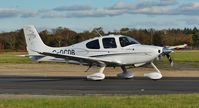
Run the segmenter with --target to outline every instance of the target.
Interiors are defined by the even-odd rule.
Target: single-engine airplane
[[[70,46],[64,47],[50,47],[44,44],[34,26],[30,25],[23,28],[27,46],[28,56],[34,61],[50,61],[63,62],[75,64],[86,65],[90,67],[95,66],[99,67],[99,71],[93,74],[87,76],[87,79],[92,80],[103,80],[105,77],[104,71],[105,67],[121,67],[122,72],[117,75],[118,77],[126,79],[134,77],[133,72],[129,71],[127,67],[138,67],[143,65],[149,62],[153,67],[157,71],[144,74],[144,76],[154,80],[162,79],[162,74],[154,64],[153,61],[160,56],[166,55],[169,60],[171,64],[174,64],[169,54],[174,51],[167,48],[157,46],[147,45],[143,45],[134,39],[130,37],[122,35],[113,35],[101,36],[90,39]]]

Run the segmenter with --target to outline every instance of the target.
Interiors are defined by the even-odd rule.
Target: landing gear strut
[[[95,81],[99,80],[103,80],[105,78],[105,74],[103,72],[106,66],[102,66],[101,68],[100,66],[99,72],[89,75],[87,77],[88,80],[95,80]]]
[[[145,74],[144,75],[144,76],[149,78],[153,80],[157,80],[162,78],[162,74],[161,73],[155,65],[151,62],[151,64],[154,68],[156,71],[157,72],[153,72]]]
[[[121,68],[123,72],[116,75],[120,78],[129,79],[134,77],[133,73],[126,70],[128,69],[124,66],[121,66]]]

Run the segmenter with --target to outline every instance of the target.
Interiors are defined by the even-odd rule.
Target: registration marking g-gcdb
[[[66,49],[62,50],[63,49],[59,50],[54,50],[51,52],[58,54],[66,54],[75,55],[75,50],[73,49]]]

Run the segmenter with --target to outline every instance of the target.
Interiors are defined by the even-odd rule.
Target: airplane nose
[[[170,49],[164,47],[162,50],[162,53],[166,55],[171,53],[172,52],[174,51]]]

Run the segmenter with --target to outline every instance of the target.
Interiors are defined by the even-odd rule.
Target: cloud
[[[0,8],[0,18],[7,18],[14,17],[18,16],[19,11],[17,9],[13,8]]]
[[[183,6],[182,9],[185,10],[198,10],[199,8],[199,2],[194,2],[196,3],[192,3],[181,5]]]
[[[89,6],[85,5],[75,5],[71,6],[63,6],[57,7],[52,10],[56,11],[82,11],[89,10],[93,9]]]
[[[146,8],[142,8],[131,11],[128,12],[131,14],[137,14],[152,15],[168,15],[172,13],[172,10],[170,8],[166,8],[165,6],[165,8],[157,7],[144,7]]]
[[[122,14],[134,14],[151,15],[174,15],[195,16],[199,16],[199,2],[190,3],[179,5],[177,1],[175,0],[163,0],[155,1],[143,0],[143,1],[136,4],[133,4],[125,2],[118,2],[106,9],[113,10],[123,10],[124,13]]]
[[[154,1],[150,1],[146,0],[148,1],[143,1],[137,4],[136,5],[137,9],[148,8],[156,7],[163,8],[170,6],[173,6],[177,4],[178,2],[175,0],[164,0]]]
[[[169,6],[176,5],[178,2],[175,0],[161,0],[158,2],[154,2],[148,3],[149,5],[147,6]]]
[[[91,8],[91,6],[78,5],[70,6],[63,6],[57,7],[51,10],[46,10],[44,15],[42,15],[42,18],[64,18],[72,18],[93,17],[99,17],[112,16],[116,16],[124,14],[139,14],[154,15],[168,14],[170,10],[165,6],[167,6],[176,4],[176,0],[161,0],[157,2],[148,1],[146,2],[141,2],[137,4],[135,4],[124,2],[117,2],[111,6],[107,7],[95,8]],[[164,8],[160,7],[163,6],[164,6]]]
[[[176,0],[161,0],[157,1],[147,0],[142,0],[137,3],[121,2],[116,2],[116,3],[112,5],[107,7],[103,7],[93,8],[92,6],[86,5],[80,5],[64,6],[60,6],[50,9],[44,9],[35,11],[31,10],[27,11],[27,9],[6,8],[0,8],[0,18],[20,17],[27,18],[35,17],[48,18],[75,18],[96,17],[102,17],[111,16],[109,17],[117,16],[125,14],[129,14],[133,15],[135,14],[148,15],[159,15],[157,16],[164,15],[178,15],[191,16],[196,15],[194,16],[199,16],[199,2],[183,4],[179,4]]]
[[[103,8],[98,8],[98,9],[87,11],[83,11],[74,13],[70,13],[69,16],[70,17],[99,17],[110,16],[114,16],[118,15],[123,14],[123,10],[110,10]]]
[[[140,9],[145,8],[158,7],[171,6],[177,4],[177,1],[175,0],[167,0],[153,1],[144,0],[144,1],[137,3],[139,4],[135,4],[124,2],[118,2],[114,4],[115,5],[109,7],[108,9],[126,9],[130,10],[135,9]]]
[[[179,25],[175,22],[162,22],[148,21],[144,21],[143,22],[139,22],[131,23],[133,24],[129,25],[130,27],[143,28],[157,28],[162,29],[166,27],[169,27]]]
[[[41,17],[44,18],[63,18],[64,16],[64,15],[58,12],[50,11],[45,11],[47,12],[43,13]]]
[[[165,5],[174,5],[178,3],[177,0],[160,0],[160,4],[161,3]]]
[[[21,17],[25,18],[34,17],[38,15],[38,13],[36,12],[24,10],[22,10],[14,8],[0,8],[0,18],[8,18],[17,17]]]
[[[28,11],[22,11],[21,13],[21,17],[26,18],[34,17],[39,16],[39,13],[38,12]]]
[[[42,18],[78,18],[93,17],[101,17],[110,16],[114,16],[118,15],[123,14],[123,11],[121,10],[108,10],[104,8],[98,8],[94,10],[81,11],[75,12],[69,12],[65,13],[53,11],[49,11],[42,16]]]
[[[145,0],[136,4],[129,3],[125,2],[118,2],[111,6],[106,9],[113,10],[123,10],[124,13],[122,14],[136,14],[153,15],[172,15],[174,10],[170,7],[177,4],[177,1],[175,0],[168,0],[152,1]]]
[[[197,15],[198,17],[199,13],[199,2],[195,2],[195,3],[184,4],[180,6],[177,8],[175,13],[181,15]]]
[[[114,5],[109,7],[106,9],[113,10],[117,10],[126,9],[124,10],[131,9],[135,9],[138,7],[134,4],[132,4],[124,2],[118,2],[114,4],[112,4]]]
[[[124,14],[139,14],[154,15],[158,15],[169,14],[171,10],[167,6],[173,5],[177,3],[176,0],[160,0],[155,2],[153,1],[143,1],[136,4],[124,2],[117,2],[111,6],[107,7],[95,8],[90,7],[92,6],[84,5],[79,5],[67,6],[63,6],[57,7],[51,10],[45,10],[45,12],[42,16],[42,18],[72,18],[93,17],[99,17],[112,16],[116,16]]]

